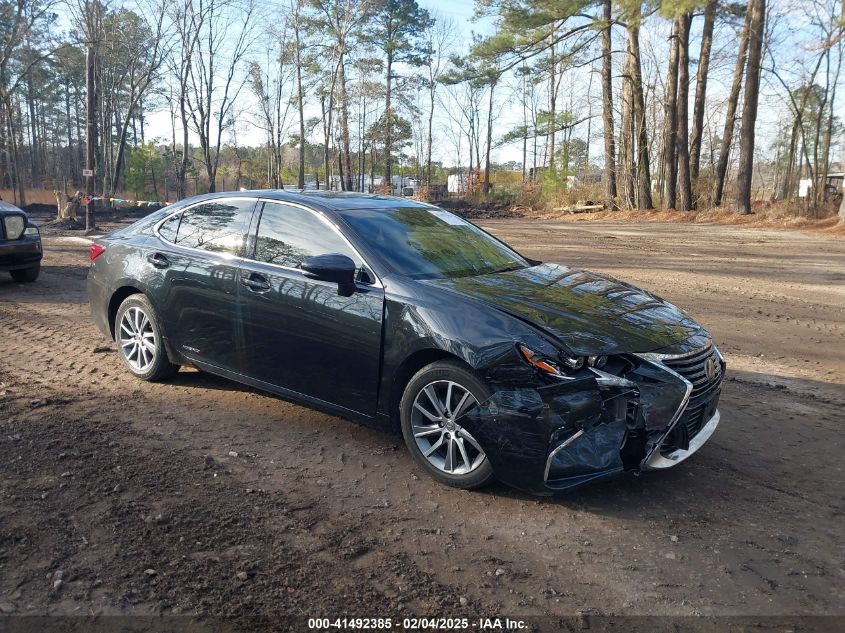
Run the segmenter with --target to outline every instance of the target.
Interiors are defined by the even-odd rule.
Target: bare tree
[[[639,38],[641,16],[638,9],[636,13],[632,18],[629,27],[629,45],[631,84],[634,125],[637,149],[637,173],[636,177],[637,185],[637,207],[641,209],[653,209],[653,202],[651,192],[651,183],[649,143],[643,85]]]
[[[601,72],[602,88],[602,109],[604,152],[604,168],[605,194],[607,199],[605,204],[606,208],[616,208],[617,187],[615,163],[615,148],[613,110],[612,63],[612,0],[603,0],[602,5],[603,26],[602,35],[602,68]]]
[[[267,183],[274,188],[284,188],[282,176],[283,150],[290,124],[289,117],[292,100],[286,89],[292,82],[294,71],[289,53],[290,45],[290,31],[287,24],[283,23],[279,29],[276,25],[269,28],[266,34],[266,59],[264,68],[256,62],[251,62],[249,66],[249,85],[258,102],[259,107],[257,126],[265,133],[268,153],[267,162]]]
[[[738,214],[751,214],[751,197],[756,123],[765,22],[766,4],[765,0],[749,0],[749,10],[750,16],[749,27],[748,58],[747,62],[743,112],[741,122],[736,204]]]
[[[148,5],[147,9],[139,14],[122,10],[108,17],[103,40],[100,45],[100,86],[103,120],[114,121],[117,134],[113,139],[112,126],[103,126],[109,142],[102,151],[108,158],[104,165],[104,192],[113,196],[119,184],[124,166],[129,129],[142,100],[159,77],[159,72],[165,61],[170,42],[166,32],[165,9],[155,0]]]
[[[189,80],[187,88],[186,101],[193,131],[198,135],[202,160],[208,180],[209,191],[215,191],[223,134],[230,121],[240,93],[247,80],[247,74],[241,67],[248,52],[255,39],[256,6],[254,0],[188,0],[188,8],[191,12],[189,23],[191,27],[186,33],[180,34],[183,40],[197,37],[197,48],[191,56],[188,68]]]
[[[692,195],[689,144],[689,127],[688,122],[690,78],[689,73],[689,42],[692,13],[684,13],[679,15],[677,19],[678,23],[677,31],[678,39],[678,82],[676,154],[678,165],[679,204],[681,212],[694,210],[695,202]]]
[[[349,100],[347,94],[347,82],[346,69],[349,55],[362,20],[370,11],[372,4],[371,0],[309,0],[316,13],[314,27],[329,37],[327,44],[329,57],[336,59],[334,84],[337,90],[342,160],[340,164],[341,172],[341,187],[345,190],[352,190],[352,175],[351,146],[349,126]]]
[[[715,20],[719,0],[708,0],[704,13],[704,22],[702,28],[702,36],[696,79],[696,87],[693,108],[693,116],[692,129],[690,135],[690,173],[693,183],[698,180],[700,168],[700,161],[704,121],[705,103]]]
[[[727,103],[727,108],[716,169],[712,204],[717,207],[722,205],[731,147],[733,139],[740,93],[742,85],[748,49],[749,35],[749,28],[751,15],[748,11],[739,39],[739,45],[732,82]]]
[[[426,152],[425,161],[425,179],[427,185],[431,186],[432,172],[433,127],[436,99],[436,93],[444,73],[448,67],[450,54],[455,40],[455,23],[449,19],[435,14],[432,21],[427,24],[423,35],[428,63],[425,67],[425,85],[427,89],[429,100],[429,107],[427,125]]]
[[[305,93],[303,85],[303,51],[305,47],[305,32],[303,23],[302,6],[303,0],[290,0],[288,16],[289,24],[293,35],[292,52],[296,74],[297,99],[296,100],[299,119],[298,186],[299,190],[305,187],[305,160],[306,144],[305,107]]]
[[[18,144],[18,130],[15,123],[18,118],[12,103],[12,95],[16,93],[32,68],[51,55],[60,45],[43,54],[30,57],[25,63],[16,67],[13,62],[34,31],[49,21],[51,12],[56,4],[56,0],[14,0],[0,4],[0,21],[2,25],[0,45],[0,106],[4,111],[9,129],[8,140],[11,151],[10,165],[16,194],[16,202],[22,206],[26,204],[25,188],[22,173],[21,160]]]
[[[679,51],[678,20],[673,20],[669,44],[669,53],[664,101],[663,160],[663,201],[666,208],[675,209],[677,201],[677,164],[676,145],[677,141],[678,87],[678,71]]]

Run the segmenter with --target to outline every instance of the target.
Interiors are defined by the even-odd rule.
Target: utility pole
[[[95,232],[96,228],[95,214],[93,197],[95,193],[96,158],[97,136],[96,103],[95,53],[93,45],[89,42],[86,53],[86,81],[87,97],[86,120],[86,167],[85,174],[87,199],[86,204],[86,234]]]

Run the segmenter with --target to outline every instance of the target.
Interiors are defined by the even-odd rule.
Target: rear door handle
[[[167,257],[160,253],[156,252],[148,255],[146,260],[154,266],[154,267],[162,269],[170,266],[170,262]]]
[[[257,292],[265,292],[271,289],[269,281],[262,275],[256,273],[252,273],[245,277],[241,277],[241,283],[252,291]]]

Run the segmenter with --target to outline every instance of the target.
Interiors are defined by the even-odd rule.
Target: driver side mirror
[[[300,267],[308,277],[324,281],[334,282],[338,283],[338,295],[346,297],[351,296],[355,291],[355,274],[356,266],[353,260],[347,256],[337,253],[329,253],[308,258],[301,263]]]

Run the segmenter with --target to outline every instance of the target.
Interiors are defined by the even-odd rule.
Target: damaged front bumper
[[[688,458],[706,442],[718,426],[720,417],[717,407],[725,364],[717,349],[710,344],[702,348],[678,355],[643,354],[631,356],[626,370],[617,376],[596,369],[559,383],[530,388],[500,389],[467,416],[464,424],[484,448],[499,479],[519,489],[537,493],[552,493],[618,474],[671,467]]]
[[[715,431],[720,421],[720,414],[717,408],[714,414],[694,437],[689,441],[689,445],[687,449],[676,448],[666,455],[659,451],[655,451],[650,457],[645,460],[644,466],[649,469],[663,469],[672,467],[682,462],[693,454],[704,445]]]

